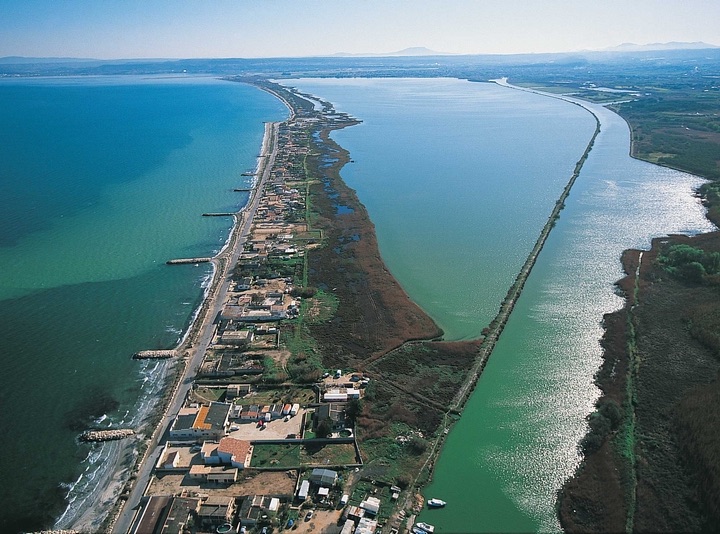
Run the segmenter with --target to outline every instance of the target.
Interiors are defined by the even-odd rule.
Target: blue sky
[[[600,49],[628,42],[640,44],[675,41],[702,41],[720,46],[720,0],[383,0],[0,0],[0,56],[10,56],[102,58],[282,57],[328,55],[339,52],[358,53],[383,53],[419,46],[446,53],[536,53]]]

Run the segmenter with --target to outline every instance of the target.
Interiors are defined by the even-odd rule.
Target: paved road
[[[214,334],[214,320],[224,304],[231,279],[231,273],[250,234],[254,217],[260,202],[265,184],[276,159],[278,148],[277,138],[279,123],[266,123],[266,145],[259,167],[259,173],[257,185],[250,201],[241,214],[235,215],[242,218],[236,225],[226,248],[212,260],[216,269],[213,285],[209,288],[206,303],[209,307],[198,315],[199,329],[195,335],[190,335],[179,349],[179,355],[186,351],[190,354],[183,374],[171,401],[149,444],[148,451],[136,474],[136,482],[123,508],[114,523],[112,532],[118,534],[126,534],[129,530],[143,495],[149,483],[153,468],[160,456],[170,425],[182,406],[193,384],[196,371],[201,363]]]

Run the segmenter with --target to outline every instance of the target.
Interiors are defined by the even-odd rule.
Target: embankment
[[[596,129],[583,154],[576,164],[573,173],[557,201],[534,246],[501,304],[499,311],[487,329],[483,332],[484,338],[479,350],[477,359],[466,381],[451,403],[451,412],[458,412],[465,403],[484,368],[504,328],[542,249],[546,242],[575,183],[600,131],[600,123],[598,117],[590,109],[586,108],[596,120]]]

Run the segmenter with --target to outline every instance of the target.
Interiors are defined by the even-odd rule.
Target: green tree
[[[325,438],[331,434],[332,428],[332,423],[331,418],[327,417],[319,422],[316,429],[316,437],[321,438]]]
[[[351,426],[355,424],[357,418],[362,412],[362,404],[360,399],[351,399],[346,406],[345,413],[349,423]]]

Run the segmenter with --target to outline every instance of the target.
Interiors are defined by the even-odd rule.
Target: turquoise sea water
[[[629,131],[623,120],[600,106],[590,106],[601,119],[602,131],[459,423],[450,432],[426,495],[449,501],[445,509],[423,511],[420,520],[436,525],[436,532],[545,532],[559,530],[554,508],[556,491],[578,464],[577,444],[586,431],[585,419],[598,396],[592,377],[600,364],[601,316],[623,304],[612,286],[621,276],[620,253],[628,247],[649,247],[651,237],[673,232],[693,233],[712,229],[692,192],[700,183],[699,178],[629,159]],[[335,103],[337,108],[363,119],[363,125],[341,131],[335,136],[355,161],[341,172],[350,186],[356,189],[376,225],[382,256],[405,289],[446,331],[450,339],[476,337],[495,312],[595,128],[593,116],[572,104],[547,97],[492,85],[448,80],[301,80],[292,84]]]
[[[246,203],[247,194],[231,191],[248,183],[241,173],[254,168],[263,135],[263,121],[283,119],[288,110],[270,95],[247,86],[207,78],[110,78],[7,80],[0,81],[0,294],[1,356],[4,369],[0,386],[0,424],[12,432],[12,453],[0,456],[0,472],[7,481],[0,490],[3,507],[0,528],[4,533],[45,527],[65,511],[67,500],[79,505],[113,450],[79,445],[75,440],[80,430],[93,422],[136,424],[148,410],[164,374],[164,365],[133,362],[129,356],[139,349],[173,347],[202,297],[202,287],[210,273],[208,267],[182,266],[168,267],[163,263],[172,257],[207,256],[223,247],[231,220],[200,217],[205,211],[228,211]],[[70,521],[73,506],[64,519]]]

